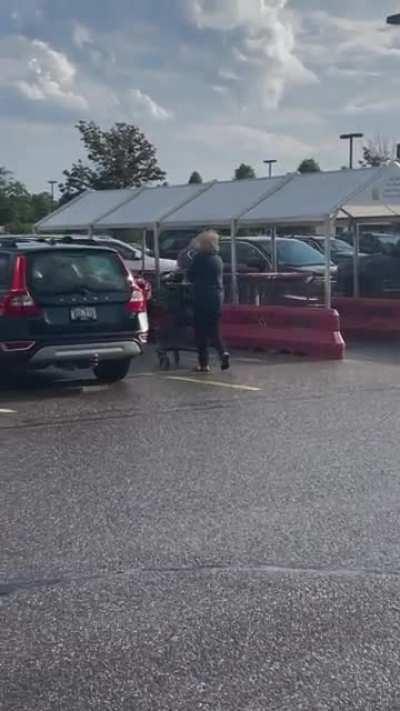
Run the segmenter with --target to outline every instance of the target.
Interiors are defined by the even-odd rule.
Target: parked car
[[[297,239],[289,238],[277,238],[278,270],[282,272],[302,272],[323,275],[325,271],[324,257],[319,250]],[[237,257],[238,271],[245,272],[272,272],[272,241],[270,237],[264,236],[255,237],[242,237],[237,240]],[[223,238],[220,244],[220,255],[229,270],[231,262],[231,239]],[[336,275],[337,267],[332,264],[331,269],[332,278]]]
[[[59,242],[54,244],[32,239],[10,239],[0,237],[0,366],[2,370],[18,368],[45,368],[52,365],[67,369],[91,367],[99,381],[114,382],[127,376],[132,358],[142,353],[142,344],[147,340],[148,322],[145,295],[117,253],[103,246],[67,245]]]
[[[331,259],[336,264],[340,264],[344,262],[348,262],[353,260],[353,246],[341,239],[336,237],[331,239]],[[318,235],[309,236],[295,235],[295,238],[315,248],[323,254],[325,253],[325,237]],[[360,258],[365,257],[364,253],[359,253]]]
[[[400,246],[400,234],[392,233],[364,232],[360,234],[359,241],[359,251],[367,255],[380,254],[390,255]],[[354,236],[352,232],[342,234],[342,239],[351,245],[353,245]]]
[[[400,297],[400,249],[395,253],[390,256],[385,254],[375,254],[364,257],[359,263],[359,294],[361,297],[380,298]],[[350,297],[354,295],[354,279],[353,262],[339,265],[337,282],[338,286],[338,290],[342,295]]]
[[[177,260],[179,254],[189,245],[193,238],[202,230],[198,229],[196,230],[179,230],[181,231],[168,230],[161,233],[160,238],[160,254],[163,259]]]
[[[142,271],[143,265],[143,251],[142,247],[136,244],[129,244],[111,237],[102,235],[90,237],[81,235],[56,235],[47,237],[53,241],[60,241],[71,244],[73,243],[90,246],[94,244],[115,249],[122,258],[131,272],[136,273]],[[146,249],[144,257],[144,267],[145,271],[152,272],[156,270],[156,260],[151,250]],[[176,271],[177,265],[175,260],[160,258],[160,272],[165,273]]]

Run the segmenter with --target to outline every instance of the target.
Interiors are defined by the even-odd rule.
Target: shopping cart
[[[193,324],[193,306],[191,285],[185,281],[183,275],[178,272],[163,279],[159,297],[159,308],[161,316],[158,320],[158,325],[156,331],[156,345],[160,368],[167,371],[171,366],[170,354],[173,356],[175,368],[180,366],[180,353],[184,351],[191,352],[196,352]]]

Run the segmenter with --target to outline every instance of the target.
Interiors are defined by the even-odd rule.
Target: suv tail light
[[[27,258],[22,255],[18,255],[16,260],[11,288],[9,292],[5,295],[0,303],[0,316],[16,317],[31,316],[39,316],[42,312],[41,308],[36,304],[28,289],[26,280],[27,272]]]
[[[130,299],[126,306],[126,310],[131,314],[138,314],[146,311],[146,305],[144,292],[133,282],[132,289]]]
[[[134,314],[147,313],[146,300],[146,294],[140,283],[133,277],[122,258],[120,258],[121,264],[123,265],[130,288],[131,292],[129,300],[125,307],[127,312],[130,314]]]
[[[136,275],[135,280],[137,284],[142,290],[144,293],[145,298],[146,302],[147,302],[151,301],[152,297],[152,287],[151,283],[144,278],[142,277],[137,277]]]

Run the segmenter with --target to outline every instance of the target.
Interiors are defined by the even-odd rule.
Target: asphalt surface
[[[109,388],[97,387],[88,374],[66,378],[53,371],[17,383],[3,382],[0,392],[0,603],[1,629],[0,708],[6,711],[196,711],[335,711],[342,708],[375,711],[400,709],[400,376],[400,346],[352,348],[345,363],[315,363],[287,358],[237,354],[232,372],[204,377],[190,373],[190,356],[178,372],[158,373],[151,354],[135,363],[128,381]]]

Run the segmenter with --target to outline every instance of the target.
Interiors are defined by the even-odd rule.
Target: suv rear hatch
[[[136,291],[120,258],[113,251],[102,248],[71,248],[54,247],[29,253],[27,273],[27,285],[35,303],[42,310],[42,315],[32,321],[32,335],[40,337],[53,336],[67,337],[92,336],[97,339],[99,335],[114,337],[119,333],[125,337],[140,330],[137,316],[140,310],[144,310],[143,295],[140,290]]]
[[[0,311],[7,335],[17,339],[29,338],[40,347],[48,342],[76,342],[103,339],[133,338],[141,329],[138,316],[145,311],[144,294],[135,284],[117,254],[104,248],[52,247],[29,249],[14,256],[11,280],[7,292],[3,297]]]

